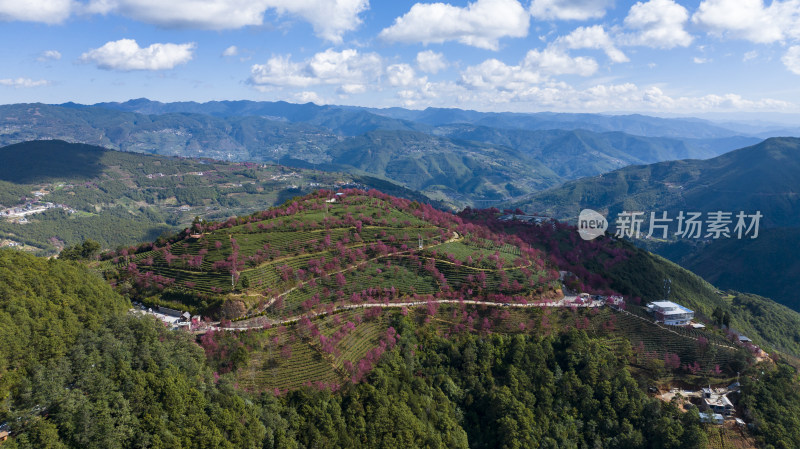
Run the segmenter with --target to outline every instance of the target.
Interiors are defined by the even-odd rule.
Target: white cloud
[[[41,53],[37,60],[41,62],[45,62],[51,60],[60,60],[62,56],[60,52],[56,50],[48,50]]]
[[[546,74],[558,75],[565,74],[574,74],[582,76],[589,76],[593,74],[597,71],[598,65],[594,59],[585,57],[571,57],[566,53],[555,48],[548,47],[541,51],[536,50],[532,50],[528,52],[523,62],[524,66],[530,69],[534,69]]]
[[[457,41],[463,44],[496,51],[499,47],[499,39],[503,37],[527,37],[530,18],[527,12],[517,0],[477,0],[464,7],[458,7],[443,3],[417,3],[403,16],[396,19],[393,25],[382,30],[379,36],[385,40],[392,42],[421,43],[425,44],[449,41]]]
[[[265,64],[256,64],[251,67],[251,75],[249,82],[257,87],[276,86],[287,86],[302,87],[323,84],[335,84],[342,85],[343,90],[345,85],[351,85],[351,89],[359,89],[353,86],[361,85],[375,81],[381,75],[383,62],[380,56],[375,53],[360,54],[356,49],[346,49],[339,52],[329,49],[301,62],[292,62],[290,56],[278,56],[270,58]]]
[[[386,70],[387,79],[391,86],[409,86],[417,82],[416,74],[413,68],[407,64],[394,64],[387,67]]]
[[[624,21],[625,26],[635,32],[624,36],[621,40],[630,45],[639,45],[660,48],[670,49],[677,46],[686,47],[692,42],[693,38],[684,28],[689,18],[689,14],[685,8],[672,0],[651,0],[645,3],[639,1],[631,7]]]
[[[347,95],[365,93],[367,90],[367,86],[363,84],[353,83],[348,84],[344,84],[339,87],[336,91],[341,95]]]
[[[567,20],[584,20],[600,18],[605,15],[606,9],[613,6],[613,0],[532,0],[530,7],[530,12],[534,18],[548,20],[554,19]]]
[[[437,53],[431,50],[426,50],[418,53],[416,57],[416,61],[418,68],[424,72],[434,74],[448,67],[449,64],[442,53]]]
[[[543,49],[529,51],[525,58],[516,65],[510,65],[494,58],[488,59],[479,64],[464,68],[457,83],[447,82],[421,82],[413,77],[407,67],[398,68],[398,80],[390,83],[402,87],[396,91],[396,96],[405,106],[424,107],[463,107],[483,110],[528,112],[538,110],[587,111],[626,111],[690,113],[700,111],[755,111],[759,110],[784,111],[796,107],[788,102],[769,98],[759,99],[746,99],[734,93],[693,96],[672,96],[656,86],[639,86],[633,83],[613,84],[599,84],[586,88],[578,88],[559,79],[557,75],[564,74],[591,75],[597,71],[597,64],[592,58],[572,57],[553,45]],[[793,60],[800,72],[800,46],[785,58]]]
[[[0,85],[17,88],[27,88],[44,86],[50,84],[50,82],[45,80],[35,80],[28,78],[20,78],[13,79],[0,79]]]
[[[461,77],[460,84],[470,89],[506,90],[511,91],[518,91],[539,83],[545,78],[542,73],[531,69],[522,64],[515,66],[510,66],[496,59],[492,58],[485,61],[477,65],[468,67],[462,72]]]
[[[669,95],[656,86],[642,87],[632,83],[618,84],[600,84],[584,89],[578,89],[566,83],[547,79],[527,80],[515,84],[508,82],[533,72],[520,70],[520,66],[508,66],[496,60],[490,60],[481,64],[482,68],[494,67],[495,79],[482,78],[483,83],[467,83],[465,78],[459,85],[437,84],[428,87],[434,92],[426,97],[415,96],[416,106],[467,107],[484,110],[529,112],[537,110],[588,111],[624,111],[696,113],[700,111],[753,111],[758,110],[781,111],[790,110],[794,105],[785,101],[770,99],[750,100],[735,94],[713,94],[691,97],[677,97]],[[464,78],[479,66],[466,69]]]
[[[666,94],[658,87],[651,87],[643,88],[630,83],[621,85],[599,85],[577,93],[577,99],[587,108],[596,110],[604,108],[623,110],[630,108],[654,111],[666,110],[683,111],[694,111],[760,109],[784,109],[791,106],[787,103],[779,100],[766,99],[755,101],[747,100],[736,94],[717,95],[713,94],[697,97],[672,97]]]
[[[580,27],[572,31],[569,35],[558,38],[555,43],[556,46],[563,46],[570,49],[600,49],[604,51],[612,62],[618,63],[630,61],[626,55],[614,45],[614,42],[601,25],[597,25],[589,27]]]
[[[239,51],[238,47],[234,45],[228,47],[223,51],[222,56],[225,57],[229,57],[238,55]]]
[[[122,40],[108,42],[99,48],[90,50],[81,56],[81,61],[95,63],[100,69],[125,71],[142,70],[160,70],[171,69],[178,65],[187,63],[192,57],[196,44],[192,43],[181,44],[165,43],[156,43],[144,48],[140,47],[134,39],[120,39]]]
[[[789,0],[783,1],[773,0],[770,6],[766,7],[762,0],[703,0],[691,19],[694,23],[706,29],[711,33],[720,36],[739,38],[758,43],[770,43],[783,41],[789,38],[800,38],[800,0]]]
[[[333,42],[341,42],[344,33],[355,29],[362,22],[358,15],[369,7],[368,0],[169,0],[91,0],[86,9],[87,12],[104,14],[115,13],[144,22],[170,28],[194,28],[220,30],[262,25],[266,11],[271,10],[278,13],[296,16],[310,23],[318,36]]]
[[[758,52],[756,50],[752,50],[745,53],[742,60],[744,62],[754,59],[758,56]]]
[[[593,59],[582,57],[572,57],[558,49],[549,47],[541,50],[530,50],[518,66],[508,65],[494,58],[486,60],[480,64],[468,67],[462,72],[460,84],[471,89],[485,89],[516,92],[529,89],[534,85],[548,81],[550,75],[574,74],[588,76],[596,72],[598,65]]]
[[[784,64],[788,70],[795,74],[800,75],[800,46],[791,46],[787,51],[781,59]]]
[[[694,56],[693,61],[695,64],[704,64],[710,62],[710,60],[706,58],[695,57]]]
[[[282,14],[286,13],[298,16],[308,21],[313,27],[317,35],[329,41],[338,43],[342,41],[342,36],[345,32],[355,30],[361,22],[359,14],[369,8],[369,0],[265,0],[267,5],[275,9]]]
[[[267,85],[305,87],[316,83],[314,78],[305,72],[306,68],[302,63],[291,62],[289,54],[285,56],[278,56],[270,58],[265,64],[256,64],[251,67],[251,75],[249,82],[254,85],[259,86]]]
[[[296,100],[300,103],[308,103],[310,102],[319,105],[323,105],[327,103],[315,92],[311,91],[304,91],[298,93],[294,96]]]
[[[19,21],[40,22],[50,24],[61,23],[69,17],[75,8],[76,3],[72,0],[0,0],[0,20],[9,21]]]

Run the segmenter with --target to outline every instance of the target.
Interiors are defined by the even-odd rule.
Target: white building
[[[668,325],[687,325],[694,317],[694,312],[691,310],[685,307],[670,301],[658,301],[647,304],[648,311],[654,315],[657,320]]]
[[[711,423],[721,425],[724,423],[724,418],[721,414],[710,413],[700,413],[700,423]]]
[[[716,414],[727,416],[732,416],[736,410],[733,405],[726,395],[727,391],[719,391],[709,387],[702,389],[702,408],[710,411]]]

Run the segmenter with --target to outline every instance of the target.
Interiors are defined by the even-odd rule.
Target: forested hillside
[[[741,344],[714,321],[719,313],[730,315],[731,325],[771,352],[797,353],[796,337],[784,329],[797,326],[798,315],[757,297],[721,295],[694,275],[618,240],[576,240],[574,228],[501,222],[497,210],[467,211],[457,217],[423,204],[370,191],[346,190],[339,195],[324,191],[289,201],[281,207],[223,222],[197,222],[184,232],[145,247],[125,248],[89,262],[92,272],[78,262],[38,259],[10,250],[0,251],[0,310],[2,359],[0,424],[12,434],[3,447],[245,447],[501,447],[706,448],[720,431],[700,424],[697,412],[647,394],[651,386],[725,384],[742,374],[741,412],[753,426],[749,432],[765,447],[791,448],[800,436],[790,417],[797,407],[796,371],[778,355],[757,364],[752,347]],[[674,299],[694,308],[709,327],[703,331],[657,326],[640,313],[638,304],[663,296],[663,277],[672,278]],[[144,312],[126,313],[129,304],[93,273],[102,270],[115,290],[134,300],[243,319],[191,323],[191,332],[168,329]],[[563,298],[557,269],[574,273],[563,281],[568,288],[604,295],[623,294],[625,303],[612,307],[596,300],[583,304]]]
[[[4,324],[0,340],[4,358],[13,361],[3,366],[0,424],[12,433],[4,448],[143,447],[193,447],[270,448],[293,447],[523,447],[530,444],[545,447],[579,446],[642,448],[706,448],[710,430],[700,426],[696,412],[681,412],[675,405],[648,397],[644,392],[645,379],[631,373],[638,356],[616,338],[608,327],[565,330],[565,320],[556,318],[557,327],[512,335],[476,330],[447,334],[434,322],[426,323],[425,314],[387,313],[383,318],[392,329],[392,337],[365,376],[331,388],[320,383],[276,392],[247,391],[236,373],[215,372],[219,358],[206,358],[188,335],[168,330],[151,318],[124,315],[125,302],[83,268],[63,261],[45,261],[7,250],[0,252],[0,266],[4,283],[12,288],[3,291],[0,314]],[[744,377],[744,402],[755,417],[762,443],[788,449],[799,437],[789,418],[797,404],[797,386],[789,379],[794,369],[782,364],[778,369],[766,367],[768,378]],[[28,309],[39,303],[37,320],[56,323],[71,306],[75,317],[62,333],[42,341],[43,331],[34,335],[24,331],[31,322],[20,319],[19,308]],[[95,298],[94,306],[79,310],[68,304]],[[237,369],[266,369],[250,359]],[[250,337],[241,332],[238,337],[248,349]],[[773,396],[774,403],[757,400]],[[277,376],[292,375],[292,371],[282,371]],[[8,358],[12,352],[26,355]]]
[[[760,344],[800,358],[800,314],[773,300],[755,295],[731,291],[723,292],[697,275],[661,257],[639,248],[624,240],[615,240],[606,237],[590,241],[581,240],[574,226],[562,223],[552,226],[538,226],[498,220],[498,213],[487,210],[481,211],[467,210],[459,214],[464,219],[487,226],[494,232],[515,235],[528,244],[547,253],[549,258],[559,269],[571,272],[581,281],[575,288],[582,289],[611,289],[627,296],[639,304],[668,297],[672,300],[686,305],[699,314],[702,318],[712,322],[715,310],[730,314],[730,327],[751,337]]]
[[[796,273],[800,260],[793,244],[797,239],[800,214],[800,194],[797,187],[800,183],[800,140],[796,138],[771,138],[760,144],[731,152],[709,160],[685,160],[629,167],[599,176],[575,181],[535,195],[529,200],[515,205],[526,210],[565,219],[575,219],[580,210],[588,208],[603,212],[609,219],[612,233],[617,215],[623,211],[640,211],[645,213],[643,235],[647,234],[651,211],[658,217],[665,211],[672,220],[670,234],[677,231],[676,219],[680,211],[703,213],[702,220],[711,212],[719,211],[731,213],[733,231],[739,211],[749,214],[761,213],[758,238],[731,238],[709,239],[705,232],[698,239],[678,238],[671,234],[666,241],[658,238],[640,240],[638,244],[664,256],[699,274],[719,287],[754,293],[772,298],[797,310],[800,287]],[[661,238],[659,230],[654,235]]]

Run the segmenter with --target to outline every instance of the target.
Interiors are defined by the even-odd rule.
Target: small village
[[[61,209],[70,214],[75,213],[74,209],[67,205],[37,200],[33,201],[29,201],[22,205],[0,209],[0,217],[4,218],[15,223],[24,224],[28,222],[27,218],[28,216],[44,212],[51,209]]]

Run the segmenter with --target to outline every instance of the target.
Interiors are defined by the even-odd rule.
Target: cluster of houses
[[[706,327],[705,325],[691,321],[694,319],[694,312],[686,307],[671,301],[657,301],[647,304],[647,311],[654,316],[656,321],[667,325],[682,326],[691,326],[697,329]],[[766,357],[769,355],[752,343],[751,339],[743,335],[736,335],[739,344],[744,346],[751,345],[754,352],[757,356]]]
[[[202,323],[202,315],[192,315],[188,312],[178,310],[166,307],[156,307],[156,309],[150,308],[140,303],[135,302],[132,304],[140,310],[136,311],[139,313],[151,315],[163,322],[165,325],[169,326],[173,329],[185,329],[190,330]]]
[[[513,214],[508,214],[498,217],[498,220],[503,221],[514,221],[541,226],[542,224],[555,221],[554,219],[549,217],[539,216],[520,214],[515,214],[511,213]]]
[[[701,422],[706,423],[722,425],[726,418],[734,417],[735,411],[734,403],[727,396],[740,392],[740,385],[738,381],[726,387],[722,388],[703,387],[699,396],[699,406],[702,411],[700,415]],[[705,327],[701,324],[693,323],[694,311],[671,301],[657,301],[648,304],[647,309],[654,317],[656,321],[667,325],[682,326]],[[743,335],[738,335],[739,344],[752,344],[751,340]],[[734,418],[737,425],[744,426],[745,422],[739,418]]]
[[[27,223],[25,216],[43,212],[47,210],[55,208],[59,208],[63,209],[69,213],[75,213],[74,209],[66,205],[49,202],[42,202],[38,201],[36,202],[28,202],[24,205],[6,208],[7,209],[0,210],[0,217],[9,218],[19,218],[21,223]]]

